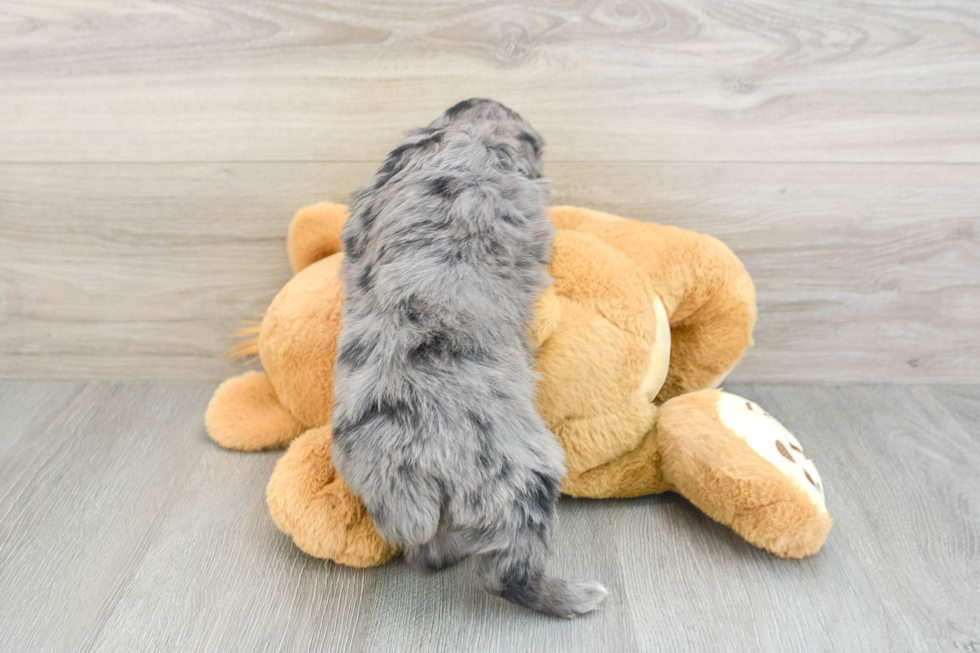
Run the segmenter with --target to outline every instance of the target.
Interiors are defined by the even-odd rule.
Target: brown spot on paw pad
[[[748,410],[753,411],[753,410],[752,406],[750,402],[746,401],[746,408],[747,406]]]
[[[815,482],[806,470],[804,470],[804,474],[806,478],[815,488],[819,489],[819,485]]]
[[[778,451],[782,456],[792,462],[796,462],[785,446],[781,441],[777,440],[775,444]]]
[[[801,448],[792,443],[789,444],[790,448],[791,448],[799,453],[805,457],[803,458],[807,458],[806,454],[805,454]]]

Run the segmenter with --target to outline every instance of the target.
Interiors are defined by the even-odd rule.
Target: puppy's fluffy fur
[[[572,617],[592,610],[607,593],[598,582],[560,580],[544,574],[552,523],[564,468],[563,451],[535,410],[533,361],[527,331],[535,301],[550,281],[543,267],[549,259],[554,231],[547,214],[549,191],[542,174],[542,139],[519,115],[497,102],[474,98],[451,107],[427,127],[410,132],[406,141],[391,153],[370,184],[355,194],[342,235],[345,257],[340,271],[346,297],[336,367],[333,431],[336,465],[351,488],[362,497],[380,535],[388,541],[405,547],[407,560],[428,570],[445,567],[468,555],[477,556],[479,573],[487,591],[520,605],[557,616]]]

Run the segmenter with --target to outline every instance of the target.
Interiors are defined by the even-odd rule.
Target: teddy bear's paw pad
[[[656,322],[655,341],[651,349],[648,370],[641,384],[640,392],[647,402],[653,402],[662,388],[667,378],[671,351],[671,334],[669,320],[662,300],[659,296],[655,296],[653,306]]]
[[[802,487],[808,496],[821,511],[826,511],[824,492],[820,476],[813,462],[807,457],[795,436],[778,421],[756,403],[733,394],[721,392],[718,401],[718,413],[723,424],[745,442],[757,453]]]

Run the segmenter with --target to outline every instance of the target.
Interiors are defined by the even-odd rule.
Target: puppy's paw
[[[592,611],[605,599],[609,592],[603,585],[595,581],[568,581],[568,600],[566,606],[569,611],[568,618],[573,618]]]
[[[451,567],[462,559],[464,555],[453,534],[440,534],[430,541],[418,546],[411,546],[406,548],[405,553],[406,560],[410,565],[428,572],[436,572]]]

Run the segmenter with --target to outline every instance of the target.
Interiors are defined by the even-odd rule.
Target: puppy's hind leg
[[[460,533],[453,531],[441,531],[431,540],[423,544],[406,547],[405,552],[406,561],[413,566],[426,571],[435,572],[453,566],[467,555]]]
[[[422,545],[435,537],[438,529],[441,512],[441,501],[440,492],[434,484],[424,479],[414,479],[401,470],[394,473],[381,488],[370,488],[361,496],[379,534],[387,542],[403,546]]]

